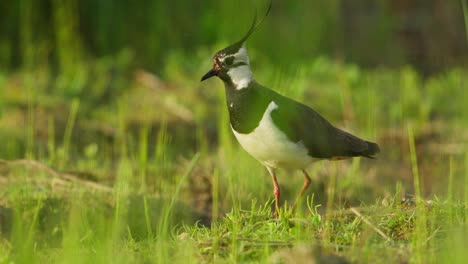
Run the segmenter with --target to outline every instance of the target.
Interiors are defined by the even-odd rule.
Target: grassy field
[[[278,218],[273,217],[273,188],[267,171],[241,148],[232,135],[221,81],[215,79],[200,84],[200,78],[211,66],[211,55],[228,43],[222,39],[211,45],[192,45],[189,52],[182,44],[171,50],[165,41],[158,46],[155,37],[163,34],[176,44],[188,37],[179,31],[172,34],[160,28],[141,45],[155,45],[148,58],[158,57],[157,69],[151,69],[136,48],[121,48],[116,41],[109,43],[110,29],[94,20],[85,22],[103,27],[92,33],[103,37],[97,49],[108,51],[108,55],[91,56],[83,51],[73,33],[73,7],[56,0],[55,15],[57,46],[51,62],[46,55],[48,43],[21,46],[22,67],[0,68],[0,263],[266,263],[468,263],[468,69],[456,66],[430,75],[420,73],[411,66],[365,68],[315,53],[327,53],[317,46],[314,55],[291,63],[293,51],[273,55],[266,46],[267,35],[260,33],[249,50],[255,78],[261,83],[314,108],[337,126],[379,144],[382,148],[377,160],[361,159],[317,162],[308,169],[314,181],[295,214],[288,208],[303,183],[300,172],[278,171],[284,204]],[[21,28],[21,39],[37,37],[26,15]],[[18,9],[34,13],[32,1],[22,1]],[[0,37],[0,58],[11,55],[4,46]],[[302,32],[313,17],[308,15],[298,29]],[[217,8],[227,15],[231,6],[220,4]],[[310,34],[318,38],[323,31],[312,29]],[[207,15],[201,23],[210,24],[214,18]],[[156,17],[155,26],[169,17]],[[124,43],[129,36],[118,35]],[[206,35],[215,34],[206,26]],[[191,6],[182,5],[184,12]]]
[[[0,262],[5,263],[84,263],[91,262],[144,263],[176,261],[252,262],[301,260],[361,262],[464,263],[468,257],[465,250],[467,236],[466,225],[468,197],[467,114],[467,71],[454,69],[423,80],[412,68],[363,70],[353,65],[344,65],[321,58],[301,66],[297,72],[286,72],[273,66],[253,64],[258,79],[280,91],[313,106],[339,126],[378,142],[383,150],[377,160],[357,159],[345,161],[316,163],[308,169],[314,177],[313,184],[297,214],[291,214],[286,205],[278,220],[272,217],[272,186],[267,171],[235,143],[229,128],[223,90],[219,81],[199,84],[199,71],[168,68],[168,81],[141,70],[133,72],[121,65],[122,72],[112,77],[100,73],[100,60],[83,69],[88,77],[86,81],[95,85],[89,93],[108,87],[126,86],[111,103],[91,105],[92,96],[67,98],[44,92],[53,80],[41,68],[1,76],[3,87],[0,132],[4,138],[0,168],[0,221],[1,225]],[[289,205],[301,184],[302,178],[298,172],[280,171],[279,180]],[[188,64],[202,61],[201,69],[209,68],[209,50],[194,56]]]

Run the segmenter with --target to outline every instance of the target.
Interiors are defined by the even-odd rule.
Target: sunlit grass
[[[45,137],[37,137],[23,148],[25,157],[38,157],[37,163],[24,160],[20,162],[6,161],[0,163],[0,180],[8,189],[0,189],[0,215],[1,222],[0,258],[1,262],[38,263],[109,263],[188,261],[199,262],[264,262],[306,258],[319,260],[341,258],[356,262],[409,261],[416,263],[426,263],[448,258],[463,263],[468,257],[459,245],[465,241],[463,236],[451,236],[466,225],[467,177],[466,156],[448,147],[448,154],[435,154],[418,144],[429,125],[429,113],[445,123],[446,128],[436,132],[454,139],[447,142],[454,144],[463,139],[457,137],[447,128],[454,127],[459,118],[450,115],[453,104],[461,104],[461,99],[455,98],[450,105],[440,93],[440,86],[457,94],[463,70],[454,70],[423,82],[412,70],[390,71],[364,71],[348,65],[335,65],[321,59],[295,75],[294,87],[285,85],[292,79],[286,74],[275,75],[275,69],[262,67],[258,72],[257,79],[281,92],[311,105],[339,126],[347,128],[381,144],[383,150],[378,160],[356,159],[349,161],[316,163],[308,169],[314,181],[311,188],[295,215],[288,209],[301,185],[302,177],[298,172],[279,171],[278,176],[283,192],[283,206],[279,219],[274,219],[272,212],[272,186],[269,175],[260,164],[241,149],[231,134],[221,82],[214,81],[202,86],[194,82],[196,73],[176,82],[197,86],[177,86],[174,92],[147,91],[146,96],[157,94],[161,100],[183,94],[195,101],[180,99],[179,107],[197,105],[196,122],[188,125],[167,113],[153,115],[150,105],[144,106],[147,116],[143,119],[132,119],[135,105],[127,100],[131,90],[113,103],[99,106],[101,114],[86,116],[83,99],[68,100],[64,111],[52,110],[44,118],[34,112],[33,135],[41,131],[48,131]],[[105,138],[93,127],[85,127],[95,118],[103,125],[111,127],[111,140]],[[11,88],[7,87],[1,103],[4,113],[13,113]],[[12,120],[3,115],[1,127],[6,129]],[[414,200],[400,201],[406,193],[417,195]],[[443,171],[447,173],[428,177],[430,170]],[[388,129],[400,131],[388,140]],[[431,156],[439,157],[436,164],[427,164]],[[422,93],[421,83],[428,84],[430,88]],[[403,84],[404,88],[390,90],[397,83]],[[95,135],[82,137],[87,128]],[[142,84],[129,80],[135,87]],[[461,122],[457,129],[465,129]],[[435,194],[427,191],[429,185]]]

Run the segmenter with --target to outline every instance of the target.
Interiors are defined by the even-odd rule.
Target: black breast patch
[[[258,125],[263,116],[264,113],[271,101],[271,97],[265,91],[265,89],[254,82],[253,82],[248,86],[237,91],[234,87],[226,84],[226,97],[230,118],[230,122],[233,129],[239,133],[247,134],[253,131]]]

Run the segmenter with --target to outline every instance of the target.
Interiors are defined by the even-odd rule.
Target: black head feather
[[[258,27],[268,15],[272,7],[272,0],[270,1],[269,5],[265,14],[258,22],[257,19],[257,10],[255,10],[255,14],[251,25],[248,31],[240,40],[233,44],[217,52],[213,58],[213,68],[202,77],[201,81],[205,80],[214,76],[217,76],[226,81],[229,79],[226,73],[231,66],[232,62],[230,63],[224,63],[224,59],[225,59],[231,55],[238,53],[244,44],[251,35]],[[247,61],[242,61],[233,65],[236,66],[248,64],[248,57]]]
[[[255,10],[255,12],[253,20],[251,25],[248,31],[240,40],[218,52],[218,54],[233,54],[237,53],[242,46],[256,29],[260,26],[263,21],[268,15],[272,7],[272,0],[270,0],[270,2],[266,12],[264,16],[258,21],[257,20],[257,10]]]

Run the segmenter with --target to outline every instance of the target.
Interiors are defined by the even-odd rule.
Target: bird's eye
[[[225,59],[224,62],[225,64],[229,66],[233,64],[234,60],[234,57],[229,57]]]

